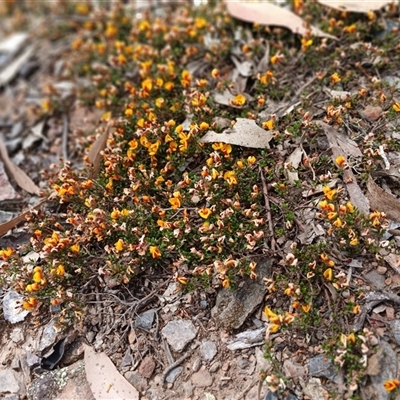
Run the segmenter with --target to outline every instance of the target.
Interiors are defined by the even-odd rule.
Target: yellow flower
[[[201,131],[209,129],[209,124],[205,122],[201,122],[199,127]]]
[[[327,186],[323,187],[324,196],[329,200],[332,200],[336,194],[337,192],[337,190],[336,189],[332,189]]]
[[[38,303],[38,301],[37,299],[33,297],[29,297],[28,299],[23,302],[23,308],[27,310],[31,310],[35,308]]]
[[[240,107],[244,105],[246,102],[246,98],[243,94],[239,94],[235,96],[235,98],[230,101],[230,103],[231,105]]]
[[[347,26],[342,29],[343,33],[354,33],[356,30],[356,25],[354,24]]]
[[[43,271],[41,267],[35,267],[33,271],[33,278],[32,276],[33,281],[37,283],[41,283],[44,279],[44,276]]]
[[[350,242],[349,244],[352,246],[357,246],[359,242],[357,238],[353,238]]]
[[[202,218],[207,219],[212,213],[211,209],[207,208],[208,207],[204,207],[198,211],[199,214]]]
[[[337,83],[341,81],[341,78],[339,74],[337,73],[335,73],[331,75],[331,80],[333,83]]]
[[[226,276],[222,283],[223,288],[229,288],[230,286],[230,279],[227,277]]]
[[[2,260],[7,260],[14,252],[14,250],[10,247],[8,247],[5,249],[0,250],[0,258],[4,259]]]
[[[161,256],[161,252],[159,250],[157,246],[150,246],[149,248],[150,254],[151,254],[153,258],[160,258]]]
[[[65,275],[65,267],[61,264],[56,268],[55,273],[57,276],[61,276],[61,277]]]
[[[333,223],[333,225],[337,227],[337,228],[341,228],[344,225],[342,220],[339,218],[337,218]]]
[[[384,388],[388,391],[392,391],[396,389],[400,386],[400,381],[396,378],[392,380],[388,380],[384,382]]]
[[[174,209],[176,209],[180,207],[181,205],[180,199],[176,197],[174,197],[169,199],[169,203],[171,204],[171,208]]]
[[[249,156],[247,159],[248,164],[250,165],[254,165],[256,162],[256,157],[252,156]]]
[[[70,248],[70,250],[74,253],[78,253],[80,250],[80,245],[77,243],[73,245]]]
[[[237,179],[235,173],[235,171],[228,171],[224,173],[224,178],[230,186],[238,184],[237,183]]]
[[[220,74],[219,76],[219,70],[216,68],[214,68],[211,72],[211,76],[216,79],[219,78]]]
[[[264,310],[264,314],[265,314],[269,321],[275,324],[282,322],[280,316],[275,313],[267,306],[265,306]]]
[[[348,212],[352,214],[355,211],[354,206],[349,200],[346,204],[346,208]]]
[[[395,102],[397,103],[394,103],[392,107],[394,111],[399,112],[400,112],[400,102]]]
[[[271,324],[268,329],[270,333],[275,333],[279,331],[280,329],[280,325],[278,324]]]
[[[121,239],[119,239],[114,245],[115,249],[119,252],[123,251],[123,248],[124,250],[125,245],[124,241]]]
[[[338,166],[341,167],[346,161],[345,157],[340,155],[341,156],[336,157],[335,161]]]
[[[262,127],[265,129],[271,130],[274,129],[275,125],[275,123],[273,119],[269,119],[271,120],[268,120],[264,122],[263,121]]]
[[[312,307],[308,304],[304,304],[303,306],[302,304],[302,308],[305,313],[309,313],[309,312],[311,308]]]
[[[329,281],[332,281],[333,275],[333,270],[330,268],[329,268],[325,270],[323,274],[324,278]]]

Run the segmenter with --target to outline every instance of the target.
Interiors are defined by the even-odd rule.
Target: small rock
[[[17,344],[21,344],[24,340],[24,334],[22,328],[14,328],[10,335],[10,339],[15,343]]]
[[[271,275],[272,266],[274,259],[266,259],[259,262],[257,269],[257,280],[252,280],[247,277],[243,286],[234,291],[230,289],[221,289],[218,293],[216,303],[211,312],[212,316],[220,327],[229,331],[233,329],[237,329],[244,323],[247,318],[258,306],[263,300],[267,290],[263,278]]]
[[[327,359],[325,355],[321,354],[309,360],[309,375],[316,377],[324,377],[334,382],[338,383],[338,375],[336,370],[331,361]]]
[[[16,292],[10,289],[5,295],[3,299],[3,309],[4,319],[12,323],[22,322],[29,313],[29,311],[22,309],[23,296]]]
[[[134,330],[131,330],[128,335],[128,340],[129,344],[133,344],[136,340],[137,338],[136,334]]]
[[[129,366],[133,364],[133,358],[132,356],[130,347],[128,347],[125,353],[125,354],[122,359],[120,366],[120,368],[123,368]]]
[[[143,329],[148,330],[151,328],[154,321],[156,311],[152,309],[144,312],[139,315],[136,319],[134,324],[135,326]]]
[[[226,362],[222,365],[221,369],[226,372],[227,371],[229,370],[230,366],[229,362],[228,361]]]
[[[151,356],[146,356],[141,362],[138,370],[139,374],[145,378],[149,379],[152,375],[155,369],[156,365],[155,361],[154,360]]]
[[[258,347],[256,347],[256,354],[257,370],[259,371],[264,370],[262,371],[267,372],[270,370],[272,363],[264,357],[264,354],[262,350]],[[223,366],[222,369],[224,368]]]
[[[176,321],[171,321],[162,329],[161,333],[166,339],[169,345],[177,352],[181,352],[189,342],[190,342],[197,336],[197,331],[195,327],[191,321],[187,320],[174,320]]]
[[[201,360],[200,358],[196,358],[193,363],[192,368],[193,371],[196,372],[200,369],[201,365]]]
[[[186,400],[187,399],[191,397],[193,393],[193,387],[191,382],[189,381],[185,381],[187,382],[182,383],[182,387],[184,392],[184,396]]]
[[[20,360],[16,357],[15,356],[11,362],[11,368],[15,370],[18,370],[20,367]]]
[[[138,372],[133,371],[129,371],[124,374],[124,376],[129,382],[133,387],[135,387],[138,391],[143,393],[147,390],[148,386],[147,380],[141,376]]]
[[[174,383],[177,378],[182,372],[183,371],[183,367],[176,367],[167,374],[166,379],[165,377],[166,382],[170,383]]]
[[[214,342],[208,340],[203,342],[200,346],[200,352],[202,356],[202,357],[206,362],[210,362],[214,358],[217,353],[217,348]]]
[[[378,274],[378,272],[374,270],[372,270],[365,275],[365,277],[376,289],[381,290],[385,288],[385,280],[384,276]]]
[[[290,360],[285,360],[283,364],[283,367],[287,377],[289,378],[293,378],[303,376],[307,373],[305,367],[300,364],[293,362]]]
[[[383,275],[387,272],[387,268],[382,266],[378,266],[376,271],[377,271],[378,274]]]
[[[248,359],[242,358],[241,358],[237,360],[237,364],[240,369],[246,369],[249,365],[250,364]]]
[[[57,331],[54,326],[54,320],[48,323],[44,328],[43,333],[38,346],[38,351],[41,352],[46,349],[47,349],[55,343],[57,336]]]
[[[214,373],[215,372],[220,368],[221,364],[220,362],[215,362],[210,366],[209,371],[210,373]]]
[[[193,374],[191,380],[193,386],[198,387],[206,387],[211,386],[213,379],[209,372],[207,370],[203,369]]]
[[[389,321],[388,323],[391,329],[395,340],[398,345],[400,345],[400,321],[399,319],[395,319],[397,320]]]
[[[24,394],[23,384],[20,375],[13,370],[9,369],[0,370],[0,394],[13,393],[20,394]]]

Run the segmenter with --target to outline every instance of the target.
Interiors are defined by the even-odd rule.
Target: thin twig
[[[256,378],[254,378],[239,394],[235,399],[235,400],[239,400],[243,398],[252,387],[256,384],[259,379],[258,377]]]
[[[274,252],[276,249],[276,242],[275,240],[273,227],[271,213],[270,204],[268,194],[268,190],[263,172],[262,168],[260,166],[259,169],[262,182],[263,189],[263,193],[266,207],[267,215],[267,219],[270,233],[271,241],[271,248]]]
[[[68,116],[65,114],[63,114],[63,121],[62,140],[62,155],[64,163],[68,161]]]
[[[166,368],[162,376],[162,382],[164,382],[167,376],[174,368],[178,366],[185,360],[190,357],[191,354],[192,353],[188,352],[187,353],[178,359],[173,363]]]

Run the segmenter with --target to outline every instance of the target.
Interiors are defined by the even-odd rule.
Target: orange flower
[[[35,308],[38,302],[38,300],[37,299],[33,297],[29,297],[26,301],[23,302],[23,308],[27,310],[31,310]]]
[[[336,194],[337,192],[337,190],[336,189],[332,189],[327,186],[323,187],[324,196],[329,200],[332,200]]]
[[[181,205],[181,203],[179,199],[180,198],[176,198],[174,197],[169,199],[169,203],[171,204],[171,208],[174,209],[176,209],[180,207]]]
[[[341,156],[336,157],[335,161],[338,166],[341,167],[346,161],[345,157],[340,155]]]
[[[7,260],[14,252],[14,250],[10,247],[8,247],[5,249],[0,250],[0,258],[3,260]]]
[[[400,381],[396,378],[392,380],[388,380],[384,382],[384,388],[388,391],[392,391],[396,389],[400,386]]]

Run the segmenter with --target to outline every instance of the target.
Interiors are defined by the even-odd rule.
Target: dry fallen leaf
[[[396,254],[391,253],[384,257],[385,260],[392,268],[397,274],[400,274],[400,256]]]
[[[367,196],[369,200],[370,204],[372,210],[380,211],[386,213],[387,217],[392,220],[400,222],[400,200],[385,191],[374,182],[372,177],[370,175],[367,184]]]
[[[302,159],[303,155],[303,151],[301,147],[297,147],[289,156],[286,160],[285,164],[285,168],[284,171],[287,178],[291,184],[294,184],[296,180],[297,182],[299,179],[297,169]]]
[[[322,128],[326,136],[331,147],[335,146],[341,148],[343,152],[341,155],[349,157],[349,156],[356,157],[362,157],[362,153],[358,146],[356,142],[351,139],[346,135],[336,130],[336,129],[322,121],[316,121],[316,124],[321,128]]]
[[[252,148],[269,148],[269,143],[273,136],[271,131],[267,131],[258,126],[254,120],[242,118],[237,118],[236,124],[231,128],[227,129],[221,133],[217,133],[213,131],[209,131],[199,140],[202,142],[209,143],[220,142]]]
[[[309,31],[304,20],[289,10],[278,6],[268,2],[252,3],[246,2],[226,1],[228,12],[235,18],[249,22],[253,22],[264,25],[285,27],[289,29],[294,33],[302,35],[308,34]],[[315,27],[311,27],[311,32],[313,36],[322,37],[327,37],[332,39],[336,39],[334,36],[324,32]]]
[[[21,68],[29,59],[33,55],[35,47],[32,45],[25,50],[21,55],[14,60],[5,68],[0,72],[0,87],[5,85],[12,81]]]
[[[110,128],[110,124],[108,124],[104,132],[95,142],[91,147],[89,152],[88,155],[89,161],[92,163],[93,167],[92,173],[92,177],[97,177],[98,174],[100,169],[100,165],[102,157],[101,152],[106,146],[107,141],[109,136]]]
[[[8,153],[4,143],[0,139],[0,157],[2,160],[8,173],[16,182],[20,187],[29,193],[34,194],[39,194],[40,189],[26,174],[23,170],[22,170],[9,159]]]
[[[327,124],[322,121],[316,121],[317,125],[323,129],[331,148],[333,161],[335,161],[337,157],[342,156],[345,158],[345,162],[347,163],[347,156],[358,157],[363,156],[357,144],[357,143]],[[360,187],[358,186],[356,178],[350,168],[343,170],[343,180],[345,183],[351,201],[355,207],[365,214],[369,212],[370,208],[369,200],[364,194]]]
[[[368,0],[358,1],[351,1],[343,0],[345,1],[331,0],[317,0],[317,2],[326,6],[339,10],[343,10],[355,12],[366,13],[370,11],[379,10],[384,6],[393,2],[391,1],[372,1]]]
[[[0,185],[1,189],[0,196],[0,201],[9,200],[14,200],[18,198],[19,197],[17,192],[16,192],[14,188],[9,181],[8,177],[4,168],[4,164],[0,161]]]
[[[375,121],[379,119],[383,115],[383,111],[381,107],[380,106],[376,106],[368,105],[360,112],[363,117],[371,121]]]
[[[139,393],[117,370],[113,363],[105,353],[96,353],[92,347],[85,345],[85,352],[84,357],[86,376],[95,400],[116,400],[120,399],[129,400],[139,400]]]
[[[36,205],[31,209],[26,211],[22,213],[16,217],[2,224],[0,224],[0,237],[6,234],[7,232],[26,220],[26,217],[30,214],[32,209],[37,209],[44,204],[47,200],[48,199],[43,199],[45,200],[42,200]]]

